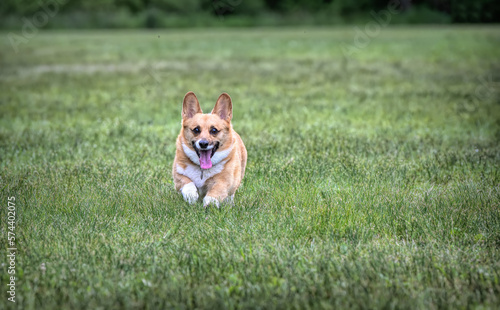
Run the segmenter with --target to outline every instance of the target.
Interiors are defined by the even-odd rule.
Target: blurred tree
[[[268,9],[264,1],[260,0],[249,1],[243,0],[202,0],[202,9],[207,12],[212,12],[216,15],[226,15],[230,14],[241,15],[255,15],[267,11]]]
[[[28,0],[20,0],[16,1],[12,0],[2,0],[0,3],[0,14],[5,15],[11,15],[9,14],[18,15],[22,15],[33,14],[38,10],[40,6],[37,2]]]
[[[453,21],[456,22],[477,23],[480,22],[500,22],[500,1],[488,0],[460,0],[462,1],[453,0],[451,3],[451,9],[450,11]]]
[[[157,8],[168,13],[185,13],[187,14],[200,11],[201,5],[201,0],[150,0],[148,6]]]
[[[357,16],[368,16],[370,11],[383,9],[388,6],[390,0],[360,0],[356,1],[348,0],[36,0],[0,0],[0,26],[3,25],[2,21],[7,17],[14,21],[23,16],[27,16],[40,10],[43,4],[56,1],[59,5],[59,12],[78,12],[78,14],[91,16],[101,11],[128,12],[135,16],[145,16],[152,21],[151,25],[171,14],[190,15],[210,14],[216,16],[231,14],[237,16],[254,16],[271,11],[279,15],[293,14],[297,12],[303,12],[309,14],[313,20],[315,16],[324,16],[330,14],[338,14],[342,17]],[[399,0],[404,8],[417,7],[426,9],[413,11],[414,16],[413,21],[426,21],[425,15],[419,19],[419,14],[426,14],[436,12],[449,16],[451,21],[461,23],[500,22],[500,0]]]
[[[130,12],[134,13],[138,13],[144,10],[145,6],[145,1],[141,0],[115,0],[115,4],[119,7],[123,7],[127,8]]]

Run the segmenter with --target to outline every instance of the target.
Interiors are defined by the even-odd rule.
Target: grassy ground
[[[438,28],[384,28],[367,46],[344,58],[342,44],[353,44],[355,32],[352,28],[328,29],[307,28],[235,30],[166,30],[146,32],[40,32],[15,53],[7,40],[0,42],[0,184],[2,308],[35,309],[118,309],[207,308],[212,309],[289,308],[500,308],[500,92],[499,29],[482,27]],[[181,99],[188,90],[195,91],[205,111],[210,111],[218,95],[225,90],[232,96],[234,107],[233,125],[246,143],[249,156],[246,178],[236,197],[235,206],[218,209],[187,205],[172,187],[171,168],[180,121]],[[16,304],[7,301],[7,196],[16,198]]]

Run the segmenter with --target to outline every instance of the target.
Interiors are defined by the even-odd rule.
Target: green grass
[[[14,53],[7,39],[0,43],[0,185],[2,308],[35,309],[132,309],[197,308],[220,309],[270,308],[347,308],[492,309],[500,307],[500,68],[499,27],[385,28],[367,47],[347,58],[342,55],[341,44],[353,42],[353,28],[318,28],[80,32],[76,31],[42,32]],[[171,169],[179,129],[182,96],[189,90],[195,91],[205,112],[210,111],[218,95],[225,90],[232,96],[234,107],[233,125],[247,145],[248,170],[233,207],[203,209],[202,205],[189,206],[173,188]],[[16,196],[17,294],[15,305],[7,301],[7,198],[11,196]]]

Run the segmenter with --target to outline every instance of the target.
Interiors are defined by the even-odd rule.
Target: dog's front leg
[[[226,182],[219,182],[215,184],[208,190],[208,191],[206,195],[203,200],[203,204],[205,208],[206,207],[211,204],[216,205],[214,206],[219,207],[220,203],[221,202],[228,197],[228,192],[229,184],[226,184]]]
[[[199,196],[198,190],[192,180],[185,176],[178,174],[177,173],[174,177],[174,181],[175,185],[177,191],[180,191],[183,196],[184,200],[190,204],[194,204],[198,200]]]

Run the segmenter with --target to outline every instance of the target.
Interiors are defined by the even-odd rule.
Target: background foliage
[[[17,28],[23,25],[22,17],[30,18],[45,5],[57,3],[58,8],[56,16],[52,17],[44,27],[61,28],[75,27],[79,28],[146,27],[150,28],[161,27],[226,26],[255,26],[301,24],[341,24],[362,22],[370,18],[370,12],[386,9],[390,1],[382,0],[362,0],[358,1],[340,0],[307,1],[303,0],[159,0],[43,0],[39,1],[21,0],[2,0],[0,4],[0,27],[9,28]],[[402,11],[392,22],[397,23],[485,23],[500,22],[500,2],[493,0],[400,0]]]

